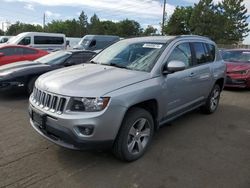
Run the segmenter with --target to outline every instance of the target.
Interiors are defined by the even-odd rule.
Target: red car
[[[231,87],[246,88],[250,88],[250,50],[246,49],[235,49],[231,50],[225,50],[222,52],[222,56],[227,66],[227,78],[225,87]]]
[[[0,66],[3,65],[19,61],[29,60],[31,61],[41,57],[48,54],[48,52],[43,50],[37,49],[19,45],[1,45],[0,48]]]

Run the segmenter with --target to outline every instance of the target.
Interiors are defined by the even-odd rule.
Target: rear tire
[[[113,146],[113,152],[116,157],[122,160],[127,161],[133,161],[138,159],[142,156],[143,156],[151,142],[154,131],[154,122],[151,114],[147,111],[141,108],[132,108],[132,109],[128,111],[122,123],[120,130]]]
[[[217,84],[215,84],[208,98],[207,99],[207,100],[205,105],[201,107],[201,111],[206,114],[211,114],[215,112],[218,107],[220,98],[221,90],[220,86]]]
[[[27,88],[27,94],[30,95],[33,91],[34,86],[35,82],[37,79],[37,77],[33,77],[28,81]]]

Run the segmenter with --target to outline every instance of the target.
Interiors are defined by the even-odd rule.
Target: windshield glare
[[[98,63],[101,64],[115,66],[132,70],[143,71],[150,72],[154,66],[158,58],[161,54],[162,52],[165,48],[165,44],[161,43],[144,42],[136,43],[130,43],[126,41],[121,41],[119,42],[114,44],[106,49],[94,58],[93,61]]]
[[[35,61],[35,62],[39,62],[40,63],[52,65],[59,64],[65,61],[72,53],[73,52],[63,51],[56,51],[58,52],[53,52],[36,60]]]
[[[250,63],[250,51],[224,51],[222,55],[224,60],[226,61],[233,62],[246,62]]]

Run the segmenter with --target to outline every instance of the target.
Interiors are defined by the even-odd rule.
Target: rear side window
[[[215,46],[211,44],[204,44],[206,45],[207,53],[207,61],[209,62],[213,62],[215,59]]]
[[[192,66],[192,55],[190,47],[190,44],[188,43],[184,43],[182,44],[181,44],[175,47],[175,48],[172,52],[169,58],[168,57],[168,62],[175,60],[177,61],[181,61],[186,64],[187,68],[188,67]]]
[[[1,49],[0,52],[4,54],[6,56],[21,55],[23,55],[23,49],[21,48],[3,48],[5,49]]]
[[[36,50],[25,48],[23,48],[23,54],[36,54],[38,52]]]
[[[62,37],[58,37],[42,36],[34,36],[34,44],[63,44],[64,42],[64,38]]]
[[[195,52],[196,63],[199,64],[203,64],[208,62],[207,59],[207,55],[205,50],[204,43],[198,42],[197,43],[193,43],[194,52]]]
[[[31,37],[25,37],[17,44],[22,45],[29,45],[31,42]]]

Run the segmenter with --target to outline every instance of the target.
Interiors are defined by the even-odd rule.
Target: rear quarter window
[[[64,39],[63,37],[59,37],[43,36],[34,36],[34,44],[62,44],[64,43]]]

